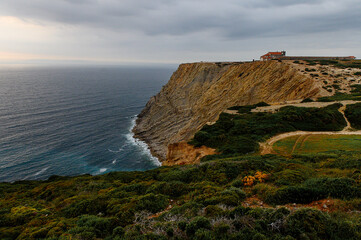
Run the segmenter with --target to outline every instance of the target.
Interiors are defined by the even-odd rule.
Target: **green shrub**
[[[266,196],[268,197],[264,200],[267,202],[271,204],[278,204],[297,203],[306,204],[319,199],[325,198],[326,195],[322,192],[316,189],[312,188],[308,188],[301,186],[290,186],[288,187],[283,187],[279,189],[272,195]]]
[[[290,210],[284,207],[282,207],[277,209],[272,213],[270,214],[269,219],[272,222],[283,222],[283,221],[291,212]],[[281,225],[280,227],[282,227]]]
[[[212,227],[210,222],[209,219],[206,218],[201,216],[197,216],[199,217],[195,217],[189,224],[187,224],[186,228],[186,232],[188,236],[192,236],[193,235],[200,229],[211,229]]]
[[[306,98],[302,100],[301,103],[304,103],[313,102],[315,101],[310,98]]]
[[[236,206],[240,204],[246,197],[246,193],[241,190],[237,188],[232,187],[232,188],[226,190],[222,192],[221,192],[220,196],[221,195],[218,199],[218,201],[219,203],[231,206]]]
[[[252,240],[268,240],[268,238],[264,235],[260,233],[256,233],[252,238]]]
[[[86,214],[97,214],[101,212],[101,213],[106,214],[107,210],[107,203],[106,199],[102,198],[97,198],[93,199],[88,199],[72,203],[72,204],[65,208],[63,210],[64,215],[68,217],[75,217]]]
[[[243,186],[243,181],[239,179],[234,180],[231,184],[231,186],[238,188],[244,187]]]
[[[355,103],[357,104],[347,105],[345,112],[345,114],[347,118],[351,124],[352,127],[359,130],[361,129],[361,103]]]
[[[81,238],[88,239],[92,239],[96,236],[97,237],[103,237],[103,238],[109,234],[112,233],[114,226],[115,222],[110,219],[89,215],[82,215],[77,222],[77,227],[74,228],[70,230],[70,234],[71,233],[81,236]]]
[[[191,201],[189,201],[184,204],[180,206],[176,206],[171,209],[170,212],[170,213],[175,215],[182,214],[189,217],[197,216],[199,211],[204,207],[203,205],[197,202]]]
[[[268,201],[266,200],[272,197],[270,196],[273,196],[277,190],[277,188],[268,184],[263,183],[259,183],[253,187],[252,191],[255,195],[256,193],[260,199],[264,201]]]
[[[307,179],[307,175],[304,172],[304,171],[288,169],[286,169],[284,170],[279,172],[275,174],[274,173],[273,179],[275,179],[275,184],[280,186],[285,185],[292,185],[299,184],[303,182]]]
[[[196,231],[194,238],[196,240],[216,240],[215,236],[214,235],[211,231],[204,229],[200,229]]]
[[[232,110],[237,110],[239,114],[246,113],[250,113],[252,109],[254,109],[258,107],[261,107],[270,106],[270,105],[264,102],[259,102],[259,103],[252,105],[238,106],[234,106],[227,109]]]
[[[335,198],[344,198],[348,199],[350,198],[357,197],[358,193],[357,188],[354,187],[355,182],[353,179],[347,178],[328,178],[324,177],[326,178],[317,178],[309,179],[305,181],[304,186],[311,189],[319,191],[322,195],[329,196]]]
[[[142,183],[144,184],[140,183],[135,183],[137,184],[127,185],[121,188],[123,190],[127,192],[134,192],[139,195],[145,194],[147,190],[148,186],[149,185]]]
[[[158,182],[152,185],[147,191],[147,193],[159,193],[165,195],[167,195],[174,198],[179,197],[186,193],[188,193],[189,189],[188,186],[184,183],[180,181],[172,181],[168,182]]]
[[[120,237],[122,237],[125,233],[125,231],[123,227],[117,226],[119,227],[114,228],[112,234],[112,236],[113,238],[117,236]]]
[[[208,217],[216,217],[222,215],[224,212],[221,208],[215,205],[210,205],[205,208],[205,215]]]
[[[327,230],[327,225],[329,221],[329,216],[325,214],[320,211],[313,209],[308,209],[307,208],[303,209],[297,210],[289,215],[286,219],[286,232],[297,239],[301,239],[303,234],[310,239],[330,239]]]
[[[219,236],[225,236],[230,228],[230,227],[227,223],[221,222],[219,223],[215,225],[214,225],[213,229],[215,233]]]
[[[151,193],[143,196],[138,200],[136,207],[137,210],[146,210],[150,212],[154,213],[158,212],[162,210],[168,206],[168,199],[166,196],[159,194],[155,194]]]
[[[179,221],[177,225],[180,230],[185,231],[187,226],[187,222],[183,221],[180,221],[180,223]]]

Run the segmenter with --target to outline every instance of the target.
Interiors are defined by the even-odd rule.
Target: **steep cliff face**
[[[169,144],[189,140],[205,123],[215,121],[221,112],[232,106],[253,104],[263,101],[269,103],[300,99],[319,96],[321,90],[314,80],[303,75],[289,63],[282,63],[275,61],[267,62],[235,63],[203,63],[181,64],[170,80],[156,96],[152,97],[139,115],[134,130],[135,136],[148,143],[153,154],[163,162],[166,158]]]

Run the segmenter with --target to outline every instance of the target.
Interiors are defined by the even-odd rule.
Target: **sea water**
[[[70,176],[89,173],[95,175],[115,171],[149,170],[160,165],[158,159],[152,157],[145,143],[133,138],[131,130],[135,124],[136,116],[142,109],[151,96],[155,95],[167,81],[175,67],[98,67],[0,67],[0,182],[5,181],[40,179],[46,179],[52,175],[59,175]]]

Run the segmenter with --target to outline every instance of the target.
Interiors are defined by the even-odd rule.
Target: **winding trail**
[[[296,147],[299,143],[303,144],[308,137],[312,135],[361,135],[361,130],[356,131],[352,131],[351,125],[344,113],[345,110],[347,105],[355,103],[355,101],[343,101],[339,102],[333,102],[330,104],[339,103],[344,104],[338,110],[343,116],[347,124],[347,125],[343,130],[339,131],[316,131],[318,132],[310,131],[298,131],[283,133],[275,136],[262,143],[259,143],[260,147],[260,153],[261,155],[270,154],[274,153],[273,148],[273,144],[283,139],[294,136],[300,136],[296,141],[293,147],[292,152],[293,153]],[[306,137],[301,137],[304,136]]]

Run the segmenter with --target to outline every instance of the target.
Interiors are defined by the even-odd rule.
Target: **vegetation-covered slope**
[[[259,146],[258,142],[261,142],[279,133],[290,132],[298,130],[309,131],[341,131],[346,125],[344,117],[338,110],[342,105],[340,104],[334,104],[323,108],[303,108],[290,106],[281,108],[278,113],[254,113],[248,112],[241,114],[232,114],[222,113],[216,123],[212,125],[205,125],[200,131],[195,134],[194,138],[190,143],[196,146],[204,145],[216,149],[224,155],[235,154],[243,154],[257,151]]]
[[[100,176],[52,177],[47,181],[27,181],[0,184],[0,239],[233,239],[359,239],[361,235],[360,213],[361,205],[360,193],[361,169],[360,153],[336,153],[296,156],[285,158],[272,155],[262,156],[244,156],[204,163],[199,166],[166,167],[144,172],[115,172]],[[255,202],[261,202],[256,206],[249,207]],[[315,205],[314,209],[306,208]],[[287,207],[277,207],[283,204]]]

